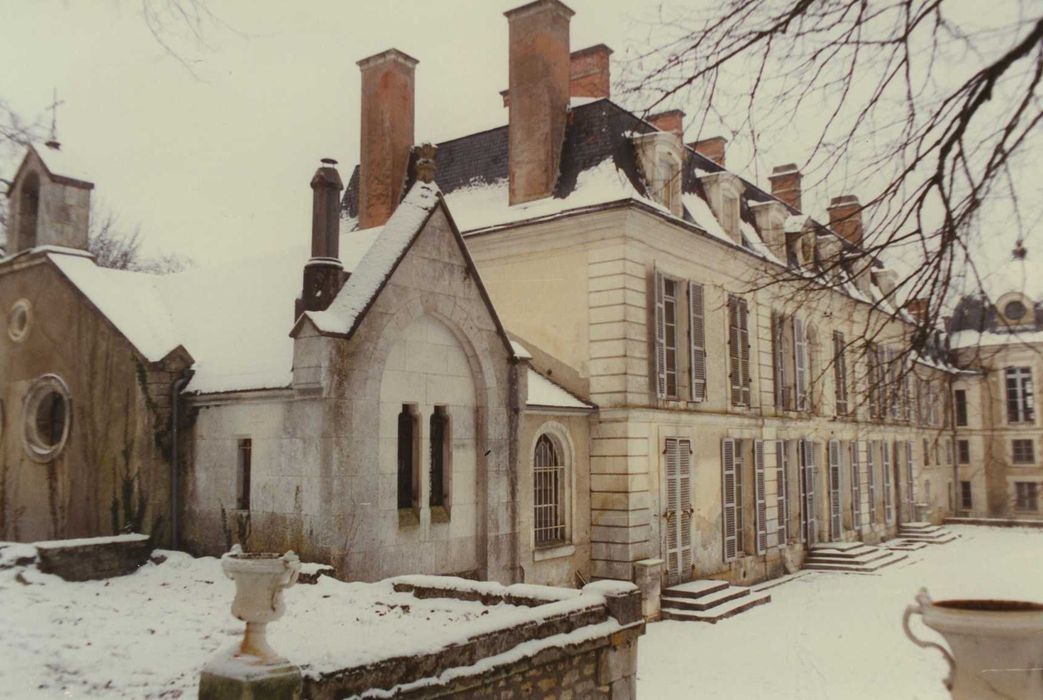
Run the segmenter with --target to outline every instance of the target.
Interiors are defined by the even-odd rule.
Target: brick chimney
[[[318,311],[326,309],[339,291],[345,278],[339,255],[340,194],[343,185],[333,159],[323,158],[309,185],[313,191],[313,207],[311,245],[311,257],[304,269],[301,297],[297,299],[295,307],[295,318],[305,311]]]
[[[775,197],[790,207],[798,211],[802,211],[802,193],[801,186],[802,176],[796,165],[791,163],[774,167],[770,177],[771,191]]]
[[[613,52],[611,48],[603,44],[593,46],[570,53],[570,98],[589,98],[596,99],[607,98],[611,97],[610,80],[610,56]],[[504,90],[500,92],[504,107],[510,107],[510,90]]]
[[[558,0],[537,0],[504,13],[509,23],[509,174],[510,205],[551,196],[557,179],[566,125],[570,82],[569,24],[573,11]]]
[[[675,109],[665,111],[645,117],[646,121],[662,131],[674,133],[679,138],[683,138],[683,121],[686,114],[681,110]]]
[[[928,320],[929,306],[929,299],[922,297],[907,300],[905,307],[908,313],[920,324],[926,324]]]
[[[411,148],[414,141],[415,84],[414,76],[417,60],[396,49],[391,49],[359,61],[362,82],[359,213],[359,228],[363,229],[382,225],[390,218],[402,195]]]
[[[724,137],[716,136],[689,143],[688,147],[717,164],[723,167],[725,166],[725,157],[727,140]]]
[[[853,195],[844,195],[832,199],[827,209],[829,216],[831,228],[849,243],[857,247],[861,246],[863,237],[862,208],[857,197]]]

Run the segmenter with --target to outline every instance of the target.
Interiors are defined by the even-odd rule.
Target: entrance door
[[[691,578],[692,564],[692,549],[691,522],[693,513],[691,483],[691,443],[689,439],[675,438],[667,438],[665,451],[666,461],[666,475],[667,507],[664,513],[668,583],[672,585],[687,581]]]
[[[801,494],[801,520],[803,540],[809,547],[817,542],[818,535],[815,502],[815,472],[814,449],[813,443],[808,440],[799,440],[798,448]]]

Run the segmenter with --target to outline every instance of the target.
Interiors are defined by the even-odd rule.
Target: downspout
[[[175,550],[179,548],[180,542],[179,499],[179,433],[180,411],[180,395],[191,379],[193,372],[191,368],[185,368],[172,385],[172,402],[171,433],[172,439],[170,473],[171,494],[170,499],[171,534],[171,548]]]

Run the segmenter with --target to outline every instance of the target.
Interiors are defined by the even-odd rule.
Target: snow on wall
[[[555,383],[534,370],[528,369],[528,396],[527,405],[532,406],[540,406],[562,408],[572,408],[585,409],[594,408],[591,404],[582,401]]]

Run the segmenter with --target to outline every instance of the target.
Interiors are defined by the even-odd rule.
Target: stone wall
[[[98,580],[131,574],[147,562],[152,550],[150,539],[146,535],[130,534],[112,537],[91,538],[76,540],[62,540],[34,543],[38,554],[40,571],[58,576],[68,581]]]

